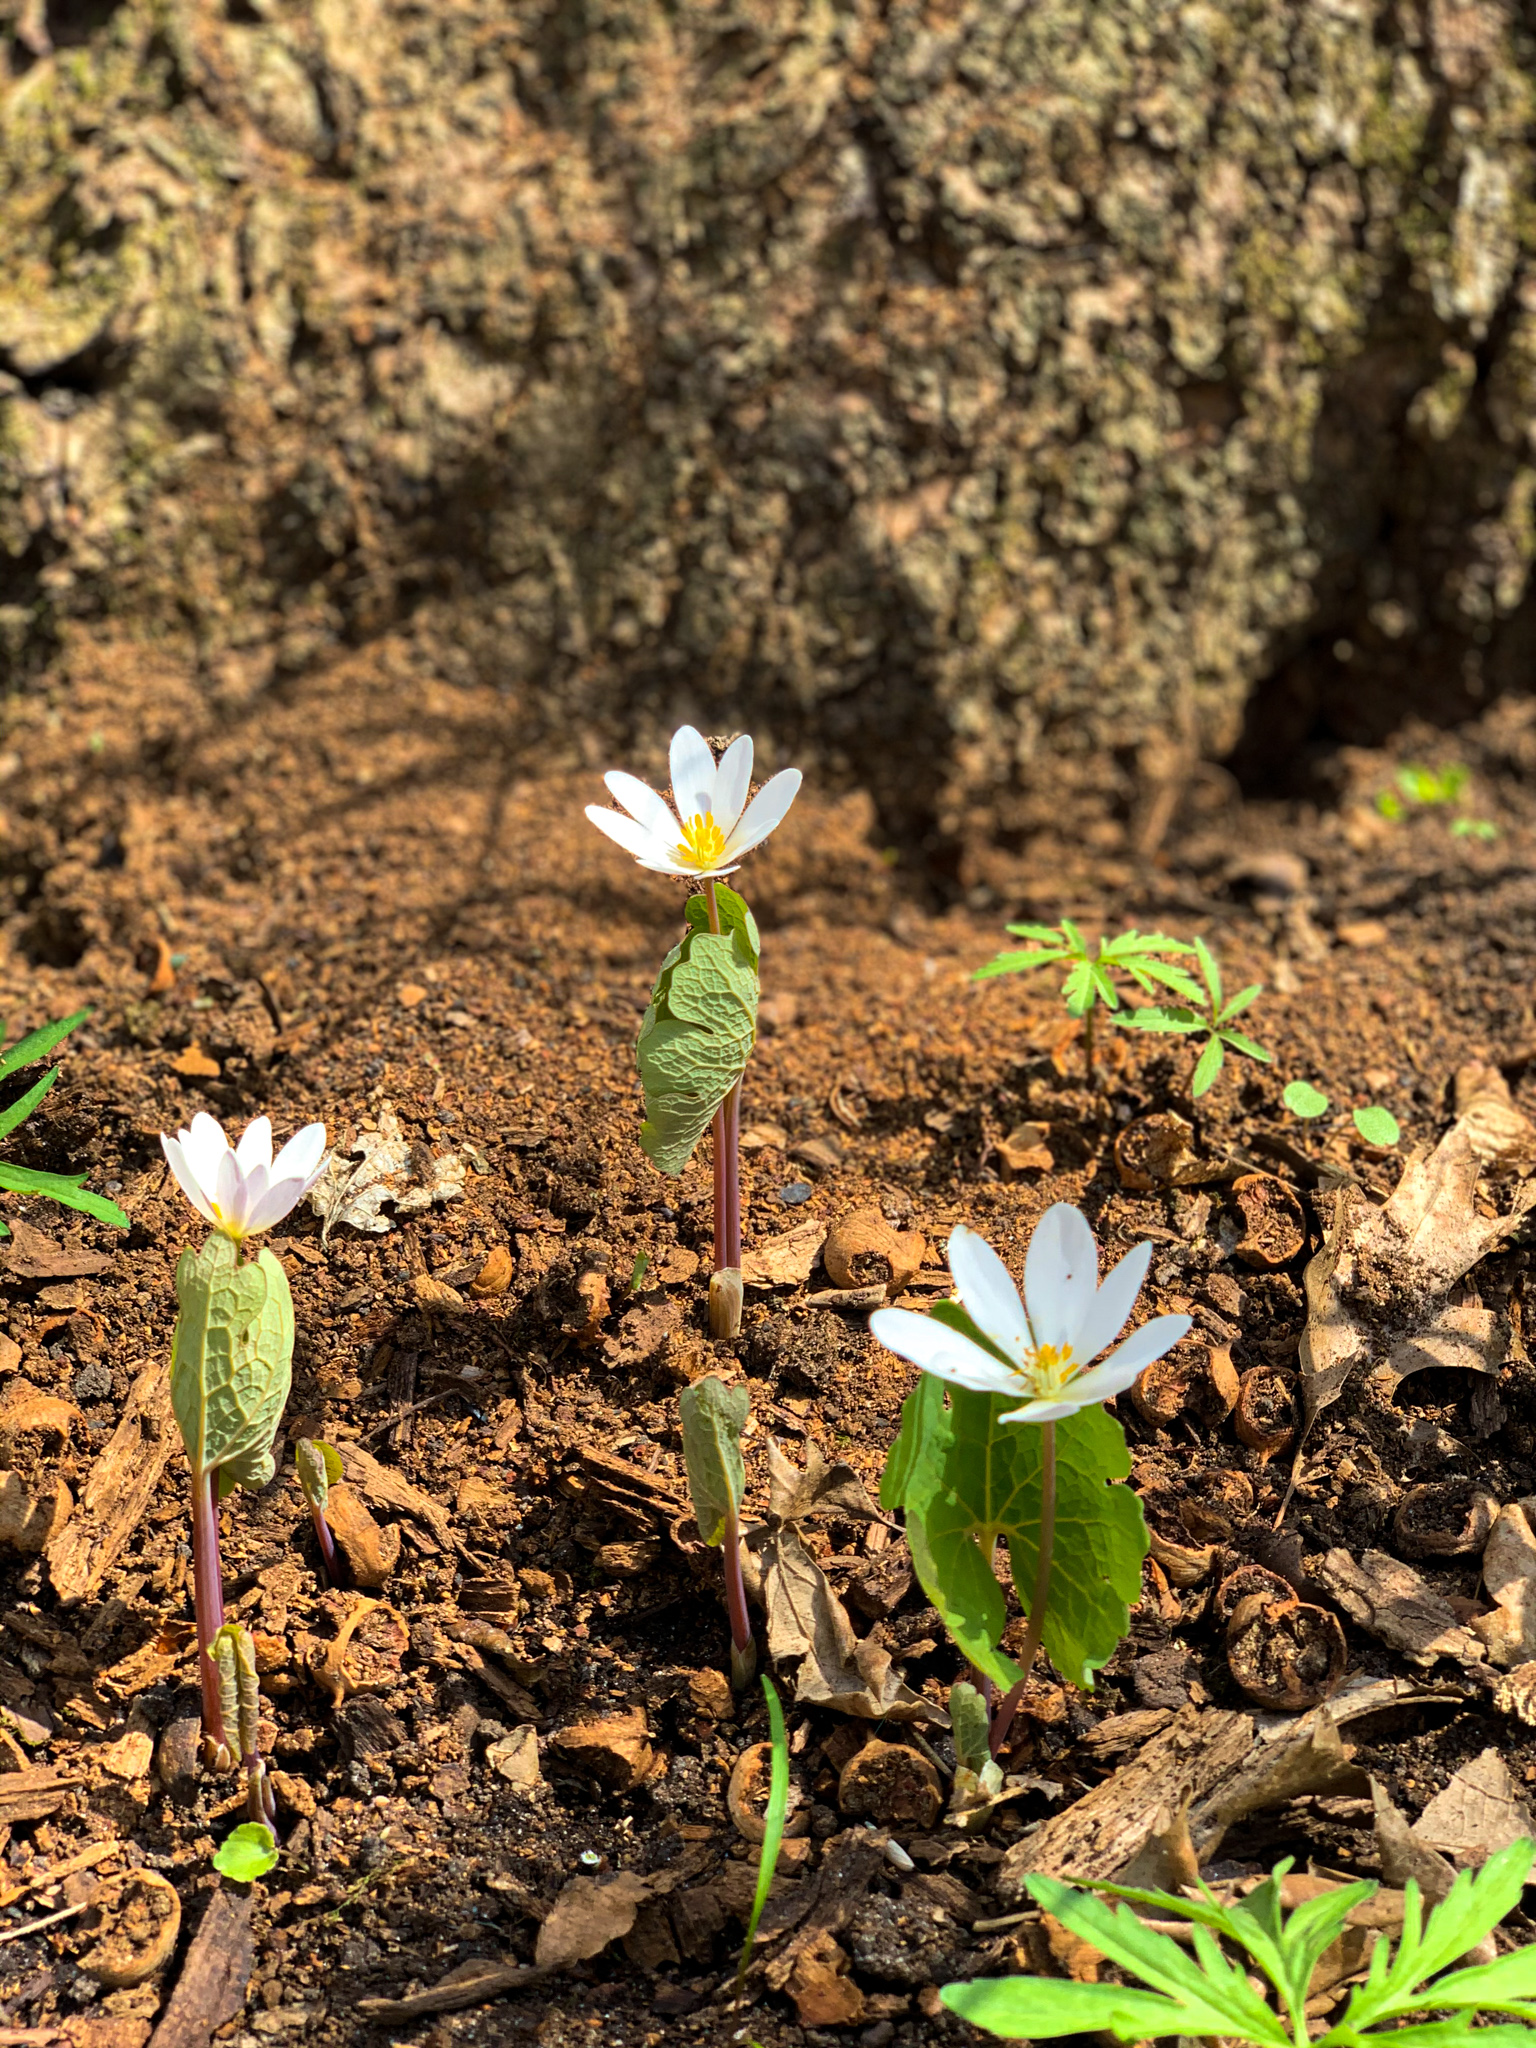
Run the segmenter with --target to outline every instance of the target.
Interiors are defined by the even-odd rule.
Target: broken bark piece
[[[819,1929],[813,1941],[798,1952],[785,1986],[794,2004],[802,2027],[821,2028],[853,2025],[865,2017],[866,1996],[850,1974],[850,1959],[830,1932]]]
[[[841,1769],[837,1790],[839,1807],[848,1817],[872,1819],[877,1825],[893,1828],[912,1828],[925,1833],[935,1826],[944,1807],[944,1791],[934,1765],[920,1752],[904,1744],[888,1743],[875,1738],[863,1745]]]
[[[1499,1512],[1499,1504],[1479,1481],[1462,1478],[1410,1487],[1394,1514],[1392,1527],[1395,1544],[1406,1556],[1418,1558],[1463,1555],[1484,1550]]]
[[[360,2016],[373,2024],[397,2024],[437,2014],[464,2010],[518,1989],[532,1988],[548,1981],[553,1972],[545,1968],[497,1962],[484,1958],[473,1958],[456,1967],[435,1986],[402,1999],[364,1998],[357,2001],[356,2009]]]
[[[510,1249],[504,1244],[492,1248],[467,1290],[470,1296],[477,1300],[498,1298],[507,1292],[513,1279],[514,1265]]]
[[[174,1949],[181,1925],[181,1903],[174,1886],[153,1871],[139,1870],[106,1881],[96,1892],[84,1931],[95,1938],[78,1963],[82,1971],[109,1989],[128,1988],[142,1983],[164,1966]]]
[[[251,1920],[255,1893],[247,1889],[243,1896],[222,1885],[211,1897],[166,2008],[151,2041],[150,2048],[207,2048],[214,2032],[239,2015],[245,2004],[252,1959]]]
[[[1269,1175],[1250,1174],[1233,1181],[1232,1194],[1244,1224],[1244,1235],[1235,1248],[1235,1255],[1246,1264],[1258,1270],[1273,1271],[1287,1264],[1306,1248],[1306,1226],[1300,1203],[1294,1191],[1285,1183]]]
[[[65,1246],[23,1220],[11,1219],[10,1236],[3,1253],[4,1268],[11,1279],[31,1284],[95,1276],[109,1269],[113,1263],[110,1255],[99,1254],[80,1246]]]
[[[8,1827],[47,1818],[57,1812],[78,1780],[58,1766],[42,1765],[0,1772],[0,1824]]]
[[[329,1487],[324,1508],[325,1519],[341,1551],[352,1585],[371,1590],[382,1588],[399,1561],[401,1534],[397,1523],[381,1526],[373,1517],[358,1490],[343,1480]]]
[[[622,1713],[576,1723],[551,1733],[546,1740],[566,1765],[617,1792],[628,1791],[652,1775],[656,1767],[656,1755],[650,1743],[645,1713],[639,1706]]]
[[[0,1546],[29,1555],[39,1555],[67,1523],[74,1510],[74,1499],[66,1480],[74,1465],[68,1450],[73,1429],[83,1419],[74,1404],[37,1392],[10,1399],[0,1410]]]
[[[1532,1503],[1507,1503],[1496,1519],[1483,1556],[1483,1582],[1496,1605],[1493,1612],[1473,1617],[1471,1626],[1492,1662],[1502,1668],[1512,1668],[1536,1659],[1536,1538],[1533,1534],[1528,1511]]]
[[[1313,1569],[1313,1575],[1351,1619],[1424,1670],[1442,1656],[1451,1657],[1464,1664],[1482,1662],[1483,1650],[1475,1634],[1458,1619],[1454,1610],[1411,1566],[1380,1551],[1366,1551],[1359,1563],[1345,1550],[1333,1549]]]
[[[744,1286],[751,1288],[769,1288],[800,1285],[809,1279],[827,1234],[827,1225],[819,1219],[812,1219],[743,1253],[740,1269]]]
[[[451,1524],[448,1515],[436,1502],[409,1483],[397,1470],[383,1464],[351,1440],[338,1444],[346,1481],[359,1489],[369,1503],[394,1510],[410,1519],[426,1536],[420,1539],[422,1548],[453,1551]]]
[[[1272,1366],[1253,1367],[1241,1376],[1233,1426],[1242,1442],[1260,1453],[1265,1462],[1287,1449],[1295,1438],[1298,1420],[1295,1374]]]
[[[1290,1597],[1282,1602],[1257,1593],[1240,1602],[1228,1622],[1226,1652],[1229,1670],[1243,1691],[1260,1705],[1295,1712],[1318,1704],[1337,1686],[1347,1665],[1347,1647],[1338,1619],[1326,1610]]]
[[[167,1368],[156,1366],[137,1376],[119,1423],[88,1474],[75,1515],[48,1542],[45,1553],[52,1585],[61,1605],[69,1607],[96,1593],[130,1536],[139,1529],[175,1440]]]
[[[898,1232],[877,1208],[860,1209],[832,1224],[822,1247],[822,1261],[835,1289],[858,1290],[879,1282],[889,1298],[902,1291],[922,1266],[928,1248],[921,1231]]]
[[[997,1141],[994,1147],[1006,1180],[1025,1172],[1049,1172],[1054,1170],[1055,1158],[1049,1147],[1050,1124],[1042,1121],[1028,1121],[1015,1126],[1004,1138]]]

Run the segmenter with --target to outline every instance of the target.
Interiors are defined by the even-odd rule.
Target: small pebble
[[[884,1854],[886,1859],[895,1869],[904,1874],[912,1872],[915,1867],[913,1859],[901,1844],[894,1840],[889,1840],[885,1843]]]
[[[778,1201],[784,1205],[797,1205],[809,1199],[813,1192],[811,1185],[803,1181],[789,1184],[778,1191]]]

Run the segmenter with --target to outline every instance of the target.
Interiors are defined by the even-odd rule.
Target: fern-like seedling
[[[1261,984],[1250,984],[1229,999],[1225,997],[1219,963],[1203,939],[1195,939],[1194,950],[1205,986],[1204,992],[1194,990],[1194,1001],[1181,1005],[1150,1005],[1128,1012],[1120,1021],[1130,1028],[1159,1033],[1205,1035],[1206,1042],[1197,1061],[1191,1083],[1191,1094],[1197,1098],[1207,1093],[1221,1071],[1226,1048],[1263,1063],[1270,1063],[1271,1053],[1234,1026],[1232,1021],[1246,1010],[1263,991]]]
[[[1199,1002],[1202,992],[1187,972],[1162,955],[1188,955],[1194,948],[1163,933],[1142,934],[1133,929],[1112,939],[1101,938],[1093,949],[1075,924],[1064,918],[1057,928],[1031,924],[1008,925],[1009,934],[1033,941],[1028,949],[1002,952],[973,974],[977,980],[1055,966],[1067,969],[1059,993],[1069,1016],[1082,1021],[1085,1064],[1090,1083],[1094,1078],[1094,1027],[1096,1011],[1119,1012],[1122,995],[1114,980],[1117,973],[1126,976],[1146,995],[1170,992],[1188,1002]]]
[[[1367,1880],[1320,1894],[1288,1913],[1281,1908],[1281,1883],[1291,1866],[1287,1859],[1245,1897],[1224,1904],[1203,1884],[1198,1898],[1105,1884],[1086,1891],[1043,1875],[1028,1875],[1024,1884],[1041,1907],[1125,1972],[1127,1984],[1079,1983],[1031,1975],[947,1985],[940,1996],[950,2011],[1005,2039],[1042,2040],[1102,2031],[1124,2042],[1213,2036],[1262,2048],[1504,2048],[1529,2043],[1536,2018],[1536,1946],[1521,1947],[1487,1964],[1454,1968],[1518,1904],[1536,1852],[1522,1839],[1490,1858],[1476,1877],[1464,1871],[1425,1921],[1417,1883],[1407,1882],[1400,1940],[1380,1935],[1340,2017],[1319,2035],[1310,2032],[1306,2008],[1317,1963],[1344,1930],[1350,1914],[1379,1889]],[[1127,1905],[1146,1907],[1156,1919],[1191,1923],[1192,1951],[1137,1917]],[[1096,1892],[1128,1903],[1113,1909]]]

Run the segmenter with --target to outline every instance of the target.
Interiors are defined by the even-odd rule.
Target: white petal
[[[732,858],[742,855],[761,842],[781,823],[791,806],[803,779],[799,769],[788,769],[776,774],[755,796],[735,829],[728,836],[726,852]]]
[[[1073,1342],[1075,1356],[1086,1365],[1116,1341],[1129,1317],[1145,1279],[1151,1255],[1151,1243],[1143,1243],[1127,1253],[1105,1278]]]
[[[751,784],[754,749],[750,736],[742,735],[733,741],[721,758],[716,773],[714,813],[717,826],[728,837],[740,818]]]
[[[1019,1382],[1001,1365],[959,1333],[928,1316],[900,1309],[877,1310],[870,1318],[870,1330],[879,1342],[925,1371],[979,1393],[1016,1393]]]
[[[239,1196],[239,1213],[242,1228],[248,1232],[255,1228],[250,1219],[257,1212],[271,1184],[272,1176],[270,1168],[258,1162],[243,1178]]]
[[[1016,1285],[1000,1257],[984,1239],[963,1225],[952,1230],[947,1249],[948,1262],[963,1306],[976,1324],[1006,1351],[1019,1352],[1028,1342],[1028,1332],[1023,1305]]]
[[[253,1166],[259,1164],[270,1169],[272,1162],[272,1131],[270,1119],[264,1115],[252,1121],[242,1136],[236,1149],[236,1160],[242,1174],[248,1174]]]
[[[1080,1411],[1082,1407],[1089,1405],[1086,1401],[1061,1399],[1054,1401],[1033,1401],[1016,1410],[1001,1413],[998,1418],[1002,1423],[1026,1423],[1038,1425],[1063,1419]]]
[[[673,877],[679,877],[691,880],[699,880],[722,876],[735,871],[735,867],[719,867],[703,870],[683,864],[671,858],[639,858],[638,864],[649,871]]]
[[[301,1178],[286,1178],[281,1180],[274,1180],[248,1212],[244,1227],[248,1235],[268,1230],[290,1213],[302,1198],[309,1184]]]
[[[213,1202],[225,1226],[234,1229],[242,1229],[245,1215],[244,1183],[233,1152],[227,1148],[219,1164],[213,1195]]]
[[[1156,1317],[1131,1334],[1100,1366],[1071,1383],[1074,1391],[1087,1382],[1113,1379],[1116,1383],[1109,1392],[1118,1392],[1129,1386],[1143,1370],[1182,1339],[1192,1326],[1192,1318],[1185,1313]],[[1108,1394],[1095,1394],[1094,1399],[1108,1398]]]
[[[162,1133],[161,1143],[167,1161],[181,1189],[198,1212],[211,1224],[216,1222],[208,1197],[202,1190],[186,1158],[183,1143]]]
[[[1059,1202],[1045,1211],[1032,1236],[1026,1257],[1025,1290],[1030,1330],[1035,1347],[1049,1346],[1058,1349],[1071,1346],[1085,1323],[1097,1289],[1097,1250],[1091,1229],[1078,1208]]]
[[[679,815],[686,824],[694,815],[713,813],[715,803],[716,771],[714,759],[703,736],[691,726],[684,726],[673,736],[670,752],[670,768],[673,796]]]
[[[271,1168],[271,1182],[292,1178],[302,1180],[307,1188],[318,1177],[324,1158],[326,1142],[326,1128],[324,1123],[312,1123],[302,1128],[283,1148]]]
[[[212,1199],[215,1193],[221,1161],[230,1149],[222,1126],[207,1112],[199,1112],[194,1116],[190,1130],[180,1134],[183,1151],[190,1169],[207,1196]]]
[[[603,780],[613,796],[631,816],[650,832],[670,844],[675,844],[680,836],[677,822],[663,798],[637,777],[621,771],[610,771]]]
[[[637,859],[647,864],[665,856],[669,849],[646,827],[621,813],[602,807],[591,805],[586,807],[586,817],[602,832]]]

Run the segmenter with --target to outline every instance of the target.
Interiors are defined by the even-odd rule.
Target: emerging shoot
[[[678,1398],[689,1491],[699,1529],[707,1545],[722,1548],[732,1643],[731,1662],[732,1685],[739,1691],[751,1682],[756,1659],[741,1562],[740,1515],[746,1479],[739,1441],[749,1413],[749,1397],[745,1387],[728,1388],[712,1373],[689,1385]]]
[[[330,1486],[341,1482],[343,1475],[342,1460],[333,1447],[319,1440],[299,1439],[295,1447],[295,1460],[301,1489],[310,1508],[326,1579],[333,1588],[341,1584],[341,1574],[333,1537],[324,1513]]]
[[[217,1672],[221,1713],[227,1753],[214,1761],[223,1770],[238,1762],[247,1774],[247,1809],[253,1822],[275,1826],[276,1812],[274,1799],[259,1748],[259,1684],[255,1661],[255,1645],[248,1631],[239,1623],[224,1623],[217,1632],[208,1655]]]

